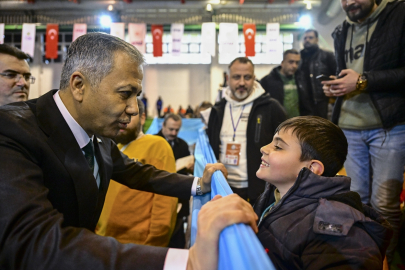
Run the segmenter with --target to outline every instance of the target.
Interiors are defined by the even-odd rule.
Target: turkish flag
[[[255,56],[255,40],[256,28],[255,24],[245,24],[243,25],[243,29],[245,44],[245,53],[246,57],[251,56]]]
[[[162,48],[163,29],[163,25],[152,25],[151,28],[153,39],[153,53],[154,57],[160,57],[163,55]]]
[[[51,59],[56,59],[58,56],[58,34],[59,30],[57,24],[47,24],[46,33],[46,42],[45,57]]]

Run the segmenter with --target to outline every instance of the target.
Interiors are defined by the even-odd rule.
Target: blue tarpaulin
[[[182,125],[180,130],[178,136],[179,137],[184,140],[189,144],[187,145],[192,145],[196,143],[198,136],[198,131],[205,126],[201,119],[197,118],[192,118],[188,119],[183,117],[182,121]],[[162,126],[164,118],[154,118],[154,119],[146,133],[147,134],[157,134],[160,130]]]

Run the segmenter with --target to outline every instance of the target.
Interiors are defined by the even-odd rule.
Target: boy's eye
[[[278,147],[280,146],[275,145],[274,148],[276,150],[281,150],[283,148]]]

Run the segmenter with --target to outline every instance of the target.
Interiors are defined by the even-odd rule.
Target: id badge
[[[226,149],[224,161],[223,163],[229,165],[239,166],[240,155],[241,149],[241,144],[236,142],[228,142],[226,145]]]

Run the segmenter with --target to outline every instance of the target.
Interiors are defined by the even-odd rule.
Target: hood
[[[351,21],[347,15],[346,17],[346,21],[351,25],[357,25],[359,26],[369,24],[373,22],[378,19],[378,17],[382,11],[383,11],[387,4],[387,3],[397,1],[395,0],[381,0],[381,3],[378,5],[376,10],[364,21],[360,23]]]
[[[251,94],[244,100],[242,101],[237,101],[231,98],[232,92],[231,94],[231,90],[229,86],[226,87],[224,97],[228,103],[229,102],[232,106],[242,106],[244,105],[252,102],[259,97],[265,93],[265,91],[260,84],[256,81],[255,80]]]

